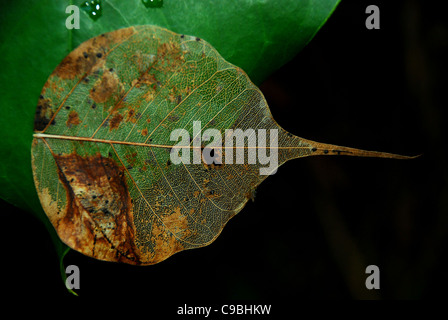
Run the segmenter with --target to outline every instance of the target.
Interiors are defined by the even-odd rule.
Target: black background
[[[447,253],[448,207],[446,121],[446,99],[448,45],[447,6],[434,8],[434,3],[414,0],[400,1],[343,1],[327,23],[303,51],[261,85],[274,117],[281,126],[292,133],[305,138],[334,144],[409,155],[423,154],[420,158],[408,160],[369,159],[345,157],[313,157],[290,161],[259,186],[255,198],[228,224],[215,242],[208,247],[182,252],[155,266],[139,267],[96,261],[71,250],[64,262],[79,266],[81,274],[80,298],[76,298],[67,292],[61,280],[57,257],[49,236],[42,224],[31,216],[2,202],[1,263],[2,290],[10,295],[48,299],[58,298],[75,299],[106,297],[114,301],[137,297],[147,299],[156,309],[168,301],[181,304],[190,301],[219,303],[228,299],[264,299],[268,301],[314,299],[397,299],[446,298],[445,289],[448,278],[443,260]],[[365,287],[365,268],[372,264],[379,266],[381,273],[381,289],[369,291]],[[381,30],[367,30],[365,9],[370,3],[379,6],[381,13]]]

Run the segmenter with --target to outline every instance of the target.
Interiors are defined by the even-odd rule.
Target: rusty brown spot
[[[148,91],[143,95],[143,99],[144,98],[146,102],[152,101],[154,98],[154,89],[148,89]]]
[[[184,249],[184,248],[180,240],[191,235],[188,225],[188,220],[186,215],[182,214],[180,206],[173,209],[164,210],[163,214],[161,214],[161,220],[154,220],[152,224],[152,231],[150,235],[148,235],[148,240],[153,243],[152,255],[151,259],[152,263],[160,262],[173,254]]]
[[[138,153],[134,152],[130,154],[126,154],[125,157],[127,161],[131,166],[135,166],[137,158],[137,154]]]
[[[216,163],[216,164],[213,162],[209,164],[205,163],[207,162],[202,162],[203,166],[205,170],[218,169],[219,169],[223,168],[224,164],[220,164]]]
[[[140,264],[140,254],[134,243],[134,237],[135,231],[132,210],[132,204],[123,169],[116,164],[114,160],[102,157],[99,153],[93,156],[82,157],[76,154],[61,155],[54,155],[58,170],[59,179],[65,189],[67,201],[65,209],[54,224],[61,239],[72,248],[97,259],[124,262],[134,264]]]
[[[41,98],[43,99],[39,99],[39,102],[35,112],[34,129],[36,131],[43,131],[47,126],[50,122],[54,114],[53,110],[52,109],[51,100],[49,99]],[[53,119],[52,124],[56,123]]]
[[[159,45],[157,54],[159,63],[164,67],[172,71],[179,67],[183,63],[184,57],[179,47],[178,43],[172,42],[170,42]]]
[[[175,114],[172,114],[168,116],[168,120],[172,122],[175,122],[179,120],[179,116]]]
[[[149,129],[145,128],[141,131],[142,136],[147,136],[148,132],[148,130]]]
[[[160,223],[159,221],[155,221],[152,225],[152,235],[151,239],[154,246],[152,255],[151,259],[152,263],[156,263],[161,261],[165,259],[169,256],[184,249],[181,243],[178,241],[173,233],[169,232],[170,230],[166,227],[165,222],[169,224],[175,219],[164,218],[164,224]],[[170,226],[173,227],[173,225]]]
[[[140,86],[140,85],[138,81],[138,79],[134,79],[133,81],[132,79],[131,85],[132,87],[136,87],[139,88]]]
[[[136,121],[135,115],[136,115],[135,109],[131,108],[129,108],[126,114],[126,122],[127,122],[131,121],[129,122],[135,123]]]
[[[219,193],[218,195],[217,192],[214,190],[207,190],[206,194],[205,194],[208,199],[212,199],[220,197]]]
[[[122,121],[123,120],[123,116],[121,114],[117,113],[112,117],[112,118],[109,123],[110,130],[115,129],[117,129]]]
[[[123,108],[127,106],[126,105],[124,101],[120,100],[111,110],[115,111]]]
[[[106,70],[103,74],[101,79],[97,80],[90,92],[90,97],[97,103],[103,103],[107,101],[111,97],[113,93],[117,91],[119,81],[117,75]]]
[[[187,217],[181,213],[181,209],[180,207],[176,207],[173,212],[172,212],[167,215],[162,217],[163,223],[168,230],[172,233],[177,234],[186,232],[188,229]]]
[[[146,71],[148,68],[148,63],[149,65],[151,59],[150,55],[139,50],[136,51],[136,52],[131,55],[130,59],[132,62],[138,69],[140,73],[146,72]]]
[[[90,72],[95,65],[104,61],[105,54],[109,48],[115,43],[119,43],[128,38],[135,32],[135,28],[125,28],[109,33],[103,37],[95,37],[83,43],[69,54],[58,66],[55,70],[52,75],[64,79],[73,79],[76,77],[81,77]],[[97,54],[101,52],[101,56]]]
[[[157,80],[154,75],[154,74],[146,72],[141,76],[141,77],[139,82],[148,86],[150,86],[156,83],[157,81]]]
[[[72,53],[67,56],[58,66],[55,70],[53,74],[54,75],[62,79],[73,79],[77,76],[81,76],[91,69],[96,62],[96,58],[92,57],[91,59],[85,58],[82,56],[76,56]]]
[[[81,121],[77,112],[73,110],[69,113],[66,123],[67,127],[72,127],[74,125],[78,125],[82,122]]]

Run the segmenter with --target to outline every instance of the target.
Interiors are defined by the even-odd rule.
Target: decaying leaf
[[[180,35],[155,26],[136,26],[107,33],[86,41],[66,57],[50,76],[42,91],[36,112],[34,137],[32,147],[32,164],[35,183],[42,206],[62,241],[75,250],[98,259],[144,265],[157,263],[182,250],[205,246],[214,241],[228,221],[243,208],[255,189],[268,176],[260,174],[260,168],[267,166],[258,159],[252,164],[247,160],[252,149],[266,149],[268,145],[252,147],[250,143],[256,137],[249,135],[247,146],[227,148],[211,148],[203,134],[212,128],[220,131],[224,142],[226,129],[255,130],[265,129],[268,142],[274,129],[278,130],[278,145],[274,148],[278,155],[278,166],[293,158],[326,154],[396,158],[406,157],[324,144],[302,139],[285,131],[273,120],[263,95],[242,70],[226,61],[204,40],[190,36]],[[173,148],[178,142],[170,138],[174,129],[184,129],[191,134],[200,120],[202,141],[198,147],[193,141],[179,149]],[[172,163],[172,152],[191,153],[191,160],[197,150],[206,151],[222,161],[191,163]],[[234,164],[226,157],[232,149],[236,154],[241,148],[247,162]]]

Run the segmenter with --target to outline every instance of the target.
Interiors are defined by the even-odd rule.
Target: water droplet
[[[95,21],[101,17],[102,13],[102,7],[101,0],[91,0],[89,1],[84,1],[82,5],[81,4],[81,9],[83,10]]]
[[[144,7],[151,8],[161,8],[163,5],[163,0],[142,0],[142,3],[146,6]]]

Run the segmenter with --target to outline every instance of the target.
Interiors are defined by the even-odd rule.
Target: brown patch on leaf
[[[143,98],[144,98],[146,102],[152,101],[153,100],[155,95],[154,94],[155,90],[151,89],[148,89],[143,96]]]
[[[127,122],[131,121],[129,122],[135,123],[136,121],[136,113],[134,108],[129,108],[126,114],[126,122]]]
[[[187,231],[188,229],[187,217],[181,213],[181,209],[180,207],[176,207],[172,213],[163,217],[162,220],[164,225],[171,233],[176,234],[183,233]]]
[[[92,156],[82,157],[76,154],[59,156],[54,155],[58,170],[59,179],[66,192],[66,205],[61,214],[56,216],[50,202],[46,209],[50,216],[60,238],[72,248],[96,259],[129,263],[134,264],[141,264],[139,251],[134,244],[135,231],[131,198],[128,189],[123,169],[116,164],[114,160],[103,157],[99,154]],[[45,193],[39,196],[45,198]]]
[[[191,232],[188,227],[188,223],[187,216],[183,215],[180,207],[175,207],[174,211],[168,212],[160,217],[162,218],[153,222],[152,227],[152,232],[150,238],[153,247],[152,254],[150,261],[151,264],[160,262],[164,260],[175,253],[184,249],[181,240],[189,236]]]
[[[172,233],[168,231],[165,225],[158,221],[155,221],[152,225],[152,235],[151,240],[153,248],[152,252],[152,256],[150,258],[150,263],[153,264],[160,262],[164,260],[175,253],[185,249],[176,237]]]
[[[146,53],[139,50],[138,49],[135,53],[134,52],[130,58],[130,59],[135,66],[137,67],[139,72],[142,73],[146,72],[150,67],[151,61],[152,60],[150,55]]]
[[[117,113],[112,117],[112,118],[109,123],[110,130],[117,129],[122,121],[123,120],[123,116],[121,114]]]
[[[169,94],[168,96],[168,100],[171,102],[173,102],[177,101],[176,96],[173,94]]]
[[[73,110],[69,113],[66,123],[67,127],[72,127],[74,125],[78,125],[82,122],[81,121],[77,112]]]
[[[139,81],[141,84],[145,84],[146,86],[150,86],[156,83],[157,81],[154,74],[146,72],[141,77],[140,81]]]
[[[148,130],[149,129],[145,128],[141,131],[141,135],[143,136],[147,136],[148,134]]]
[[[38,104],[35,114],[34,126],[34,130],[37,131],[43,131],[47,126],[50,122],[54,114],[53,110],[52,109],[51,101],[52,100],[48,99],[40,98]],[[56,123],[53,119],[52,124]]]
[[[137,154],[138,153],[134,152],[130,154],[126,154],[125,157],[127,161],[131,166],[135,166],[137,158]]]
[[[180,49],[179,44],[175,42],[169,41],[170,42],[163,43],[159,46],[157,51],[158,61],[161,66],[162,67],[172,71],[176,70],[184,61],[184,57],[182,52]]]
[[[64,58],[64,59],[58,66],[53,73],[53,75],[58,77],[62,79],[73,79],[78,76],[82,76],[91,69],[96,62],[95,56],[91,54],[91,51],[87,51],[90,53],[85,52],[85,55],[80,55],[73,52]],[[89,55],[91,57],[89,60]]]
[[[205,194],[206,198],[211,199],[219,198],[221,196],[216,192],[218,191],[213,190],[209,190],[208,187]]]
[[[60,209],[58,208],[57,203],[52,197],[48,188],[44,188],[43,190],[39,192],[39,197],[43,208],[44,208],[50,212],[54,213],[56,216],[60,214]],[[38,187],[37,190],[41,190]]]
[[[110,109],[114,111],[115,111],[123,108],[127,106],[126,105],[124,101],[120,100],[113,108]]]
[[[97,80],[90,92],[90,97],[97,103],[103,103],[107,101],[118,88],[119,80],[116,74],[108,71],[105,71],[103,74],[101,79]]]
[[[87,73],[89,73],[96,64],[103,61],[108,50],[108,48],[113,46],[113,44],[119,43],[125,40],[135,33],[135,28],[126,28],[124,29],[120,29],[102,36],[95,37],[83,43],[69,54],[58,66],[54,71],[52,75],[64,79],[73,79],[76,77],[82,77]]]

